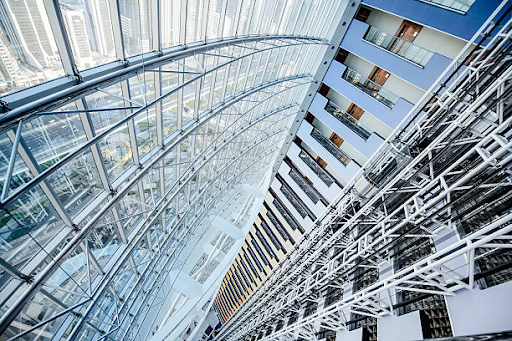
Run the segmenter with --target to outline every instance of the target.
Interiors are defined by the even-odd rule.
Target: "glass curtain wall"
[[[2,339],[42,340],[51,339],[92,340],[148,339],[174,314],[163,304],[178,294],[170,273],[190,251],[190,238],[211,229],[208,216],[220,215],[240,229],[244,226],[256,201],[240,189],[245,183],[266,192],[265,175],[276,158],[332,33],[332,28],[316,18],[333,18],[344,3],[333,1],[140,0],[20,1],[0,1],[0,90],[7,105],[11,94],[40,93],[42,98],[53,94],[51,80],[66,74],[78,78],[115,65],[131,66],[132,58],[139,58],[140,65],[77,93],[60,97],[42,110],[29,110],[0,125],[0,286],[0,333]],[[212,263],[189,274],[193,279],[209,285],[216,263]],[[223,232],[210,241],[228,251],[235,241]],[[168,51],[185,45],[198,48],[166,58]],[[156,51],[161,58],[156,62],[146,63],[144,57]],[[63,53],[62,42],[71,53]],[[219,38],[231,38],[219,44]]]

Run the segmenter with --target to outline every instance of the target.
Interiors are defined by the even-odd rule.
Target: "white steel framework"
[[[217,288],[261,202],[257,194],[266,192],[273,166],[293,123],[302,113],[303,101],[335,30],[318,17],[338,22],[347,3],[335,1],[230,1],[185,0],[169,2],[156,0],[127,5],[127,1],[96,1],[92,6],[108,4],[108,21],[112,29],[112,47],[117,60],[86,70],[68,23],[64,23],[68,8],[57,1],[44,1],[65,76],[1,97],[4,112],[0,117],[1,192],[0,203],[0,333],[4,339],[136,340],[147,339],[157,332],[162,339],[186,331],[191,324],[191,304],[206,306]],[[130,5],[139,12],[129,28],[127,23]],[[167,28],[167,10],[173,11],[173,30]],[[265,8],[273,9],[274,17],[265,16]],[[188,290],[182,283],[192,283],[196,291]],[[25,83],[13,81],[14,90]],[[219,227],[218,219],[228,223]],[[109,45],[108,37],[101,44]]]
[[[472,51],[465,60],[466,66],[456,64],[458,58],[423,98],[381,148],[345,188],[339,197],[315,223],[314,227],[296,246],[293,251],[244,303],[222,329],[219,340],[294,340],[298,338],[313,339],[323,330],[340,331],[349,328],[354,316],[380,318],[397,313],[398,295],[404,291],[431,295],[455,295],[462,290],[473,290],[477,274],[475,263],[488,257],[510,249],[511,215],[510,208],[461,236],[459,212],[471,206],[470,198],[480,191],[503,188],[502,199],[508,198],[511,184],[509,175],[512,156],[510,101],[512,71],[510,47],[512,42],[512,22],[510,18],[510,4],[505,0],[467,46],[466,51]],[[449,246],[437,249],[431,254],[412,260],[411,264],[390,273],[383,272],[400,255],[393,252],[407,238],[428,238],[434,243],[458,235]],[[376,280],[356,290],[352,285],[358,269],[376,269]],[[327,302],[322,293],[329,288],[339,289],[342,293],[338,300]],[[317,303],[313,313],[303,313],[301,306],[307,301]]]

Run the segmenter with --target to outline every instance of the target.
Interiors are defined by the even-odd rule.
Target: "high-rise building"
[[[66,22],[68,31],[73,47],[74,54],[78,61],[80,61],[80,66],[83,68],[88,68],[92,67],[92,53],[87,34],[87,29],[85,23],[85,10],[78,10],[70,9],[64,11],[64,15]]]
[[[0,0],[0,244],[0,340],[400,340],[510,337],[512,329],[511,177],[512,3],[506,0],[287,0]]]

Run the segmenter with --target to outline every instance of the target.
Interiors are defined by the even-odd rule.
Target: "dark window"
[[[254,252],[251,247],[248,246],[248,249],[251,256],[255,262],[256,265],[260,271],[266,273],[263,267],[258,258]],[[253,246],[254,245],[254,241],[252,241]]]
[[[257,278],[260,278],[260,276],[258,272],[252,263],[252,262],[248,257],[246,253],[245,252],[244,257],[245,261],[248,265],[250,269]]]
[[[251,241],[252,244],[258,254],[265,265],[270,266],[272,269],[271,265],[263,251],[259,245],[255,240],[254,237],[250,236],[253,238]]]
[[[272,242],[276,248],[277,249],[283,251],[286,255],[286,251],[281,243],[270,227],[261,215],[262,214],[258,214],[260,218],[261,222],[261,226],[262,228],[269,237]]]
[[[277,210],[283,217],[288,224],[292,229],[292,230],[296,230],[298,229],[302,234],[305,232],[304,230],[291,214],[289,211],[280,200],[277,196],[275,192],[270,188],[269,190],[270,194],[274,197],[273,204]]]
[[[371,10],[365,7],[360,7],[355,17],[355,19],[363,22],[367,22],[366,21],[371,13]]]

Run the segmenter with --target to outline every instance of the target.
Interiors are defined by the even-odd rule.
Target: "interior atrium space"
[[[303,341],[512,340],[512,0],[0,0],[0,341],[203,341]]]

